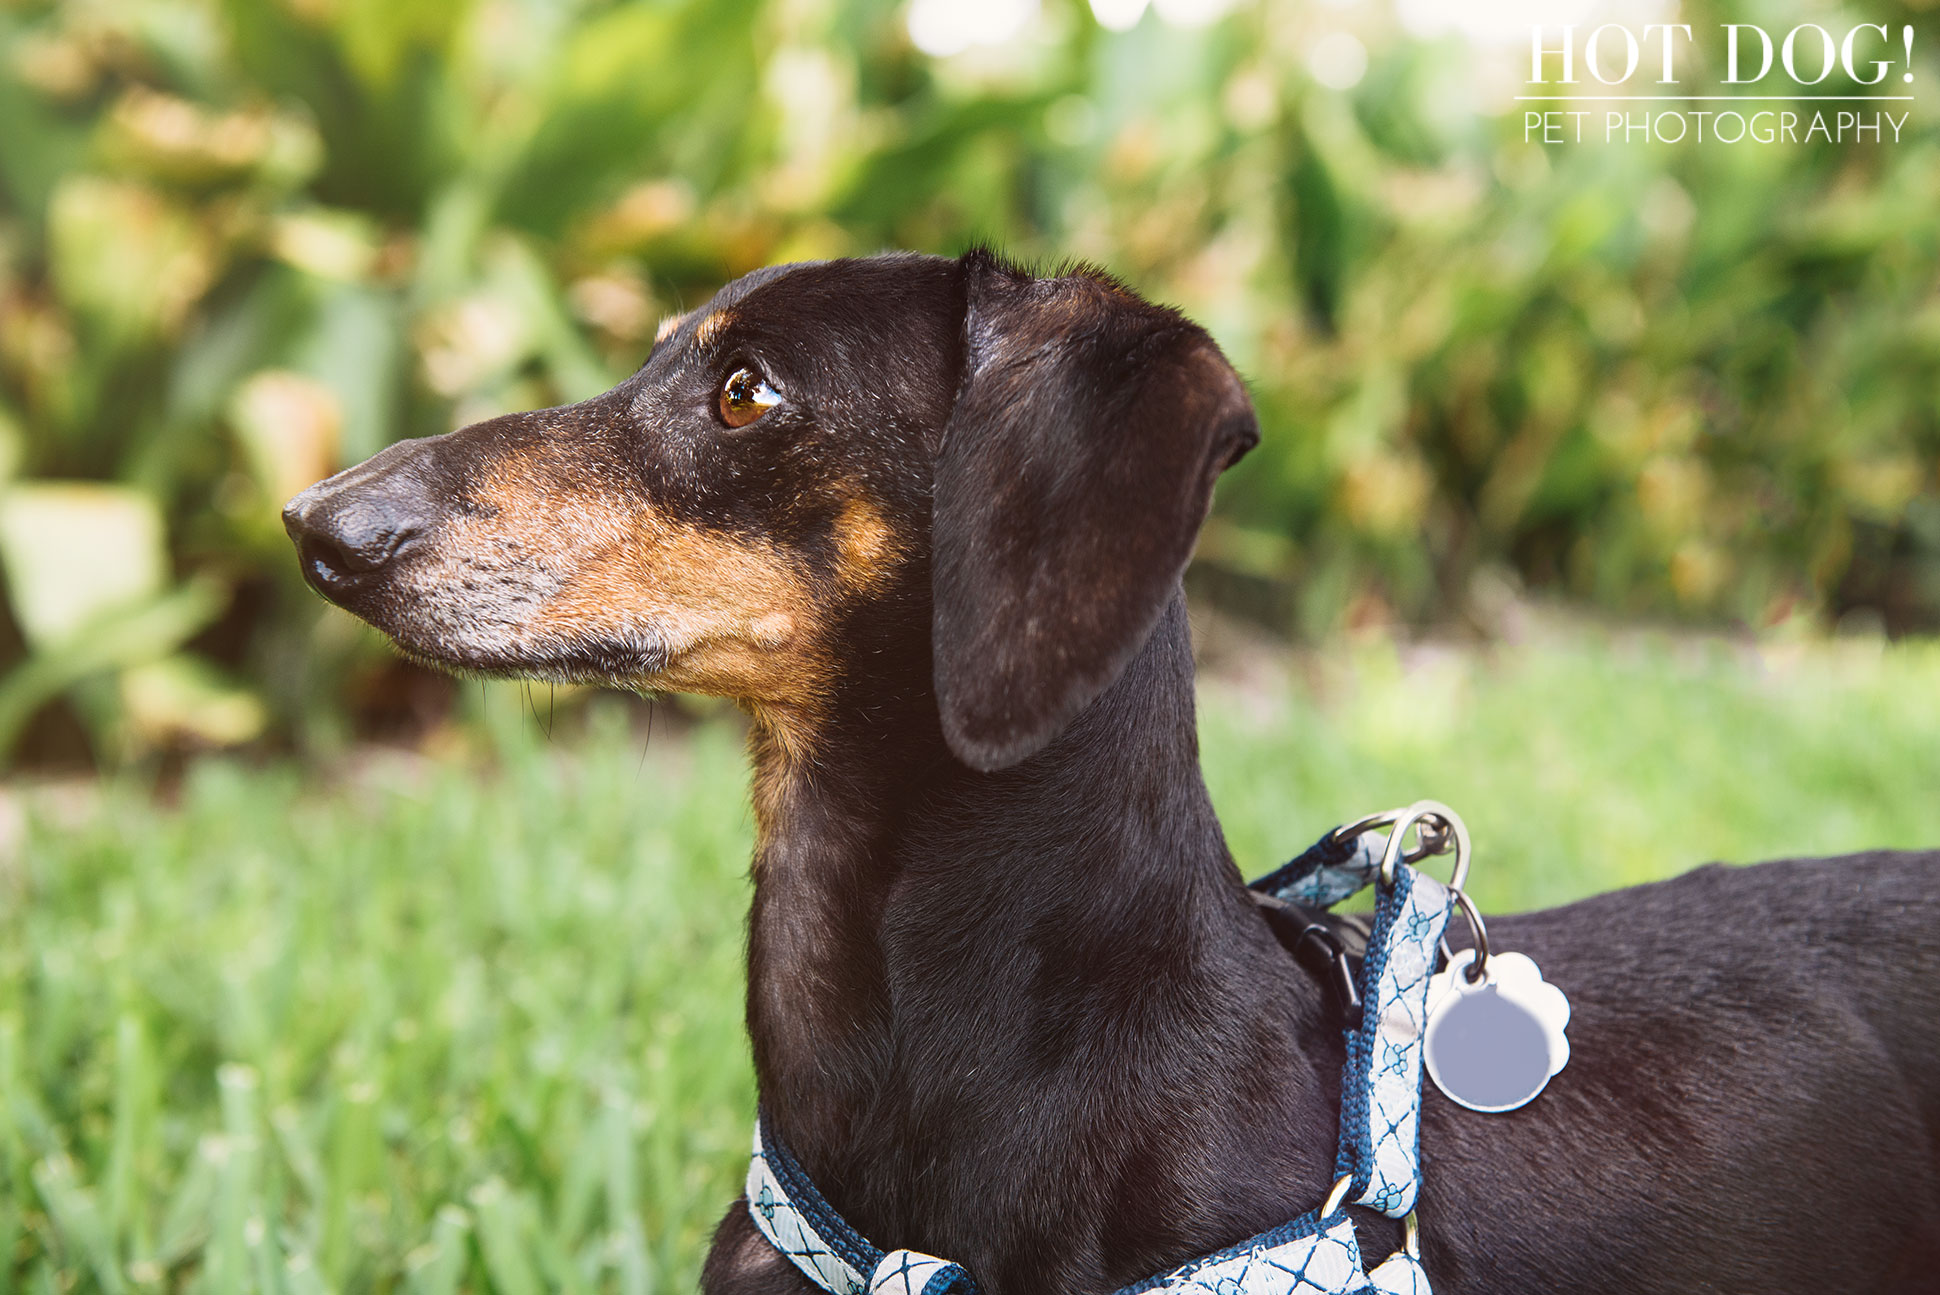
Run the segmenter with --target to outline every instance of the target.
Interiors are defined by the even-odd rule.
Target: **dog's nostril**
[[[294,519],[291,529],[306,567],[325,579],[347,580],[373,573],[395,560],[423,531],[416,520],[380,503],[354,501],[345,506]]]
[[[432,513],[416,478],[404,477],[371,483],[358,481],[315,487],[291,501],[284,511],[284,523],[297,548],[300,567],[308,584],[331,600],[341,602],[379,585],[386,568],[393,565],[428,532]]]
[[[356,567],[342,547],[328,539],[317,535],[308,535],[299,540],[299,555],[306,573],[320,584],[333,586],[341,584],[355,572]]]

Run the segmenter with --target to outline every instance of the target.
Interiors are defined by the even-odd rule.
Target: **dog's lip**
[[[638,635],[631,640],[601,639],[580,644],[548,645],[538,650],[521,650],[518,646],[488,647],[397,631],[380,625],[401,653],[420,664],[457,674],[493,678],[535,678],[561,683],[632,687],[645,685],[668,669],[674,657],[658,636]]]

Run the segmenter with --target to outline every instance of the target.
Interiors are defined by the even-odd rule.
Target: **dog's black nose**
[[[296,545],[303,574],[313,588],[334,601],[341,601],[376,573],[402,556],[428,527],[428,512],[419,492],[393,480],[332,480],[313,486],[290,501],[283,511],[284,526]]]

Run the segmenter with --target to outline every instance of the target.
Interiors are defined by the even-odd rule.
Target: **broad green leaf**
[[[261,737],[269,721],[267,710],[254,691],[237,686],[205,661],[192,655],[179,654],[128,668],[121,674],[119,693],[123,722],[129,737],[139,750],[184,746],[208,748],[239,745]]]
[[[34,652],[0,676],[0,762],[8,756],[22,728],[39,708],[77,684],[108,671],[168,655],[215,618],[227,601],[226,591],[212,580],[197,579],[151,601],[111,607],[84,623],[76,633],[50,647]]]
[[[102,342],[117,347],[144,340],[177,326],[210,285],[218,269],[218,253],[193,213],[157,190],[132,181],[74,173],[60,182],[48,206],[49,250],[54,281],[64,302],[100,327]]]
[[[252,375],[234,390],[228,418],[269,513],[277,512],[292,496],[335,471],[340,459],[343,419],[342,405],[332,389],[312,377],[287,370],[264,370]]]
[[[111,610],[143,602],[159,594],[167,577],[168,560],[162,511],[150,495],[128,488],[85,482],[25,482],[0,491],[0,564],[4,564],[14,614],[30,644],[41,649],[64,642],[84,625]]]

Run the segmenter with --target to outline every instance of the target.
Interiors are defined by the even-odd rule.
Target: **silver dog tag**
[[[1511,1112],[1533,1100],[1567,1063],[1570,1051],[1565,1031],[1571,1012],[1564,992],[1544,980],[1535,962],[1522,954],[1505,953],[1488,956],[1480,979],[1470,982],[1466,973],[1476,954],[1471,948],[1454,955],[1446,968],[1431,979],[1424,1042],[1425,1067],[1432,1080],[1451,1101],[1477,1112]]]

